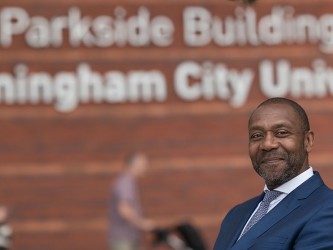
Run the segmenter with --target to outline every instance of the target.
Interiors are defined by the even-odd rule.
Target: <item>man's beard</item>
[[[283,153],[284,157],[284,163],[285,165],[281,171],[277,172],[270,172],[266,169],[278,167],[272,163],[270,166],[261,167],[262,163],[259,161],[261,160],[256,161],[252,160],[253,167],[258,174],[264,179],[267,186],[279,186],[285,183],[293,178],[299,174],[307,158],[307,153],[303,147],[297,152],[302,152],[299,154],[295,153],[289,154],[286,152]],[[276,152],[269,151],[271,152],[266,152],[266,155],[263,155],[259,158],[261,159],[268,154],[276,154]],[[264,167],[266,170],[265,172]]]

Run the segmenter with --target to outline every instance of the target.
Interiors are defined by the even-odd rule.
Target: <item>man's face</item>
[[[147,170],[148,166],[148,160],[146,156],[141,154],[137,156],[133,164],[133,168],[135,168],[136,175],[139,177],[140,177],[144,176]]]
[[[301,124],[300,117],[293,108],[286,104],[268,104],[257,109],[252,115],[249,122],[249,155],[255,170],[265,181],[269,189],[273,189],[288,181],[308,168],[308,153],[311,151],[313,142],[313,131],[303,131]]]

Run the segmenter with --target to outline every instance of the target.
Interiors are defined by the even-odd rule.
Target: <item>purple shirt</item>
[[[109,240],[115,240],[138,241],[141,237],[141,230],[129,223],[120,216],[117,210],[117,207],[120,201],[127,201],[133,208],[136,213],[140,216],[142,216],[142,211],[138,191],[136,182],[134,177],[127,173],[123,173],[115,181],[111,194],[110,205],[109,203],[110,212],[109,210],[110,215],[109,228],[110,228],[109,235]]]

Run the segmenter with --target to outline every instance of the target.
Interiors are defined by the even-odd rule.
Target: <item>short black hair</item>
[[[260,104],[257,107],[252,113],[250,117],[249,122],[250,122],[252,115],[255,111],[256,110],[261,107],[264,106],[271,104],[286,104],[293,108],[293,109],[298,115],[300,119],[301,125],[303,132],[306,132],[310,130],[310,125],[307,114],[303,108],[296,102],[290,99],[279,97],[273,97],[275,98],[271,98],[264,101]]]

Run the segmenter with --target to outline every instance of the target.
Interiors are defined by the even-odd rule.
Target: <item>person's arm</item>
[[[136,227],[141,229],[142,230],[146,231],[150,231],[154,229],[154,223],[152,220],[144,218],[138,215],[137,214],[128,201],[121,201],[118,206],[118,210],[122,218],[124,219]]]

